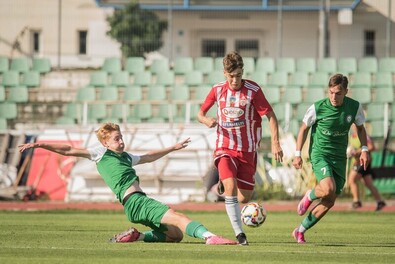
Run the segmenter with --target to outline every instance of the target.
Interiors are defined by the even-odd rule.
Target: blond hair
[[[111,133],[114,131],[119,131],[120,133],[120,126],[114,123],[105,123],[101,125],[100,128],[95,131],[97,137],[100,142],[102,143],[109,138]]]

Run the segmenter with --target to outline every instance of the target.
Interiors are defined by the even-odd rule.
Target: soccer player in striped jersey
[[[257,163],[257,151],[261,139],[262,129],[261,124],[263,115],[268,118],[272,137],[272,153],[277,161],[282,161],[283,153],[279,141],[278,122],[272,107],[266,99],[260,86],[253,81],[242,78],[244,65],[242,57],[236,52],[231,52],[224,57],[223,62],[226,81],[215,84],[209,92],[198,113],[197,117],[200,122],[210,128],[217,127],[216,147],[214,153],[214,162],[218,169],[220,177],[219,185],[224,194],[226,211],[239,244],[248,245],[247,239],[242,227],[239,202],[246,203],[251,200],[255,183],[254,177]],[[205,115],[214,104],[218,106],[217,117],[210,117]]]

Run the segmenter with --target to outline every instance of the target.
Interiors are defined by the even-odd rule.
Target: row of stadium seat
[[[36,57],[31,59],[27,57],[21,57],[9,59],[5,57],[0,57],[0,74],[4,74],[3,73],[8,71],[12,71],[20,73],[25,73],[30,71],[34,71],[43,74],[49,73],[51,70],[51,63],[49,59],[47,58],[38,58]]]
[[[256,71],[271,73],[277,71],[281,71],[289,73],[299,71],[312,73],[317,71],[322,72],[331,73],[341,72],[347,74],[358,72],[366,72],[373,73],[378,71],[395,73],[395,57],[378,58],[374,57],[366,57],[358,59],[353,57],[346,57],[337,59],[332,57],[320,59],[316,59],[312,57],[294,58],[289,57],[283,58],[261,57],[257,58],[249,57],[243,57],[245,74],[249,74]],[[148,70],[155,74],[162,71],[173,70],[175,74],[183,74],[195,70],[203,72],[205,74],[217,70],[223,71],[222,58],[198,57],[194,58],[190,57],[180,57],[175,59],[172,65],[167,58],[157,59],[153,61]],[[124,70],[132,74],[140,72],[147,67],[144,59],[139,57],[131,57],[126,59],[124,68],[119,58],[106,58],[103,63],[102,70],[112,73]]]

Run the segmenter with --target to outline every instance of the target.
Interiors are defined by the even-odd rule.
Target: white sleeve
[[[304,116],[303,121],[306,125],[307,127],[311,127],[316,121],[316,113],[314,104],[312,104],[307,110]]]
[[[363,109],[361,104],[359,104],[359,107],[357,113],[355,117],[355,119],[354,123],[358,126],[359,126],[365,123],[365,117]]]
[[[89,148],[88,150],[91,156],[90,159],[96,163],[101,160],[101,159],[107,150],[108,149],[103,146],[99,146],[94,148]]]
[[[140,160],[140,156],[134,155],[131,153],[127,152],[128,156],[129,155],[132,160],[132,166],[135,166]]]

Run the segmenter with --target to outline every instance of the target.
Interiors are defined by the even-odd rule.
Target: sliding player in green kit
[[[180,150],[188,146],[189,138],[170,147],[158,150],[151,151],[143,155],[138,156],[124,151],[125,146],[120,128],[117,124],[109,123],[104,123],[96,132],[97,137],[101,144],[99,147],[87,149],[77,148],[67,145],[43,143],[32,143],[24,144],[19,146],[21,152],[30,148],[42,148],[66,156],[73,156],[87,158],[95,162],[100,175],[111,189],[124,207],[124,211],[130,222],[145,225],[153,230],[141,233],[134,228],[128,230],[113,237],[110,242],[133,242],[137,241],[152,242],[180,242],[183,238],[183,233],[196,238],[204,239],[206,244],[215,245],[233,245],[237,242],[216,235],[207,230],[200,222],[193,221],[183,214],[176,212],[168,206],[154,199],[147,197],[139,185],[139,179],[133,166],[140,164],[152,162],[174,151]]]
[[[336,74],[330,78],[328,88],[328,98],[323,99],[316,102],[307,110],[302,122],[297,139],[295,157],[293,161],[293,166],[299,170],[302,166],[301,150],[306,140],[310,127],[311,131],[309,153],[314,173],[318,184],[312,190],[308,190],[298,206],[297,211],[299,215],[304,215],[313,201],[319,199],[319,203],[313,208],[297,228],[293,232],[293,236],[298,243],[305,243],[304,233],[318,222],[333,206],[337,197],[341,192],[346,180],[346,164],[347,160],[346,153],[350,127],[354,122],[357,127],[357,133],[362,146],[362,153],[359,159],[360,164],[366,169],[370,161],[370,157],[368,152],[366,131],[364,125],[365,119],[362,107],[360,103],[346,96],[348,89],[348,78],[340,74]]]

